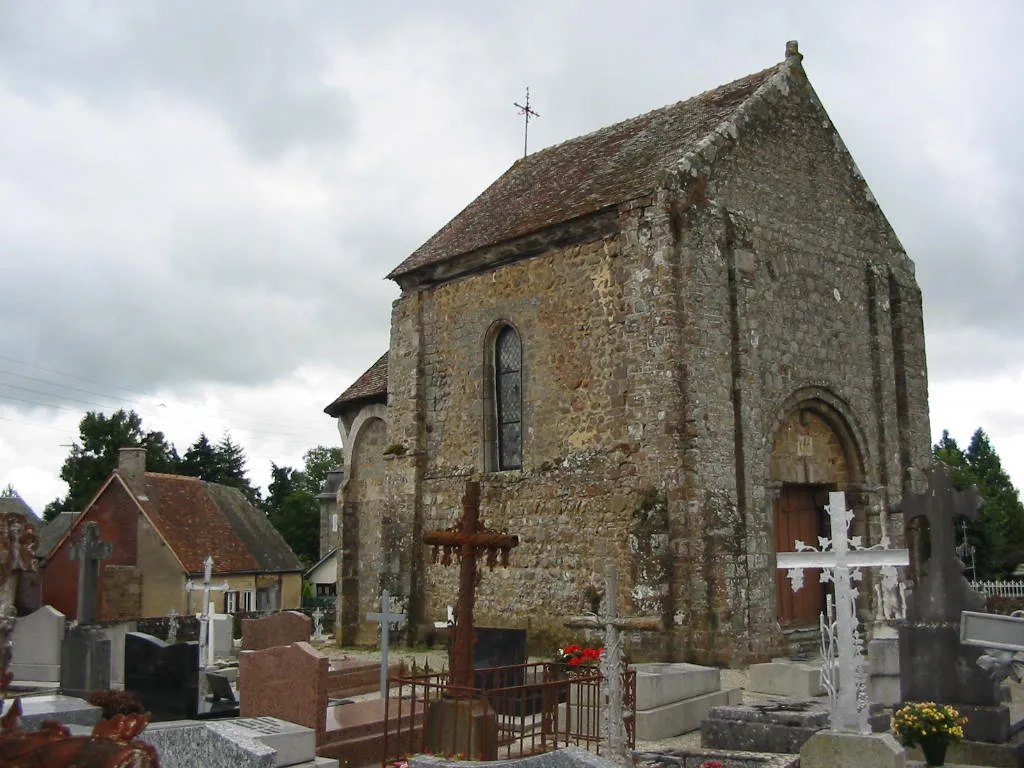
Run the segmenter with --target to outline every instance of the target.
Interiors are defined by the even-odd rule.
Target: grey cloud
[[[205,2],[198,0],[110,3],[70,2],[55,4],[16,0],[5,5],[5,18],[0,30],[0,77],[27,98],[45,99],[69,92],[115,108],[160,92],[220,115],[243,144],[259,156],[274,157],[296,145],[306,143],[341,144],[349,134],[354,111],[347,95],[330,86],[324,78],[328,58],[338,39],[327,32],[345,30],[333,13],[322,27],[296,3]]]

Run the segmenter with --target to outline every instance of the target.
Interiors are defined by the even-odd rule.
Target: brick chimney
[[[145,485],[144,481],[145,469],[146,449],[138,447],[125,447],[119,449],[117,471],[134,495],[145,499]]]

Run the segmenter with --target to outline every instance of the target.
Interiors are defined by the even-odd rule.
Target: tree
[[[161,431],[144,431],[141,419],[135,412],[119,409],[109,417],[97,412],[88,412],[79,423],[80,442],[73,443],[70,451],[61,468],[60,476],[70,487],[65,498],[52,500],[44,509],[44,520],[50,520],[62,511],[81,511],[118,464],[118,450],[123,447],[141,447],[146,449],[146,471],[174,473],[178,470],[180,459],[173,445],[167,442]]]
[[[1002,467],[999,457],[986,433],[980,427],[973,435],[968,448],[964,451],[945,430],[940,440],[933,448],[934,455],[954,469],[954,486],[961,491],[974,484],[984,501],[978,520],[967,522],[968,541],[975,547],[976,578],[1002,578],[1008,576],[1020,562],[1024,562],[1024,509],[1017,490]]]
[[[207,481],[237,488],[255,505],[260,498],[260,489],[253,487],[247,476],[245,467],[246,461],[244,450],[232,440],[227,432],[217,445],[211,443],[205,433],[201,433],[199,437],[186,451],[181,462],[180,472]]]
[[[328,472],[335,469],[340,469],[343,464],[343,455],[341,447],[331,447],[320,445],[310,449],[303,455],[304,465],[304,474],[307,489],[314,494],[320,494],[324,489]]]
[[[315,563],[319,556],[319,530],[320,508],[316,497],[324,488],[327,473],[341,465],[342,457],[341,449],[317,446],[304,453],[304,470],[297,470],[291,467],[271,464],[271,482],[268,487],[268,495],[262,505],[270,520],[296,554],[307,564]]]

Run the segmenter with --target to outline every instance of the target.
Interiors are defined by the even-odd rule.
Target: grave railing
[[[477,688],[458,688],[451,685],[448,672],[390,677],[388,681],[389,696],[385,704],[384,766],[413,755],[429,752],[468,759],[508,759],[549,752],[568,746],[578,746],[599,754],[602,747],[602,704],[604,700],[604,679],[596,668],[566,668],[560,664],[545,662],[474,670]],[[462,755],[470,728],[474,728],[468,709],[448,708],[445,715],[450,719],[441,730],[443,736],[427,734],[428,712],[433,705],[446,699],[486,702],[496,724],[494,744],[485,743],[483,748],[489,755]],[[624,675],[623,709],[629,748],[635,747],[636,683],[635,671],[627,669]]]

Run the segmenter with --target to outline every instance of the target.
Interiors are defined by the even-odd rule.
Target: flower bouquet
[[[907,704],[895,712],[892,719],[892,728],[906,747],[920,746],[928,766],[940,766],[944,764],[946,750],[949,745],[960,741],[964,736],[963,727],[967,720],[951,705],[939,705],[933,702]]]
[[[554,658],[555,662],[573,667],[584,666],[592,666],[598,663],[604,647],[596,648],[584,647],[574,643],[558,649]]]

